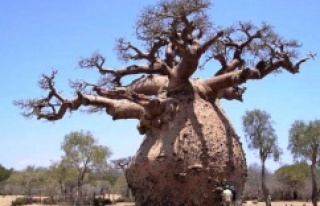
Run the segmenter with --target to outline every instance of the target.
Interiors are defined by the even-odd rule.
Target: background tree
[[[320,120],[317,120],[306,122],[298,120],[293,123],[289,132],[289,143],[288,148],[294,156],[295,160],[300,159],[310,161],[311,166],[312,192],[312,202],[314,206],[318,205],[317,204],[318,198],[318,191],[316,179],[316,170],[317,164],[320,159]]]
[[[30,197],[33,195],[33,190],[38,189],[39,191],[41,183],[43,180],[43,168],[37,168],[34,166],[28,166],[27,168],[21,171],[15,171],[13,172],[8,180],[9,183],[18,186],[22,189],[21,193],[27,196]]]
[[[121,195],[121,196],[126,198],[128,200],[129,196],[128,191],[129,187],[128,189],[128,184],[125,177],[125,174],[122,174],[117,180],[114,186],[114,190],[115,194],[117,194]]]
[[[107,158],[112,154],[109,148],[99,145],[97,145],[97,141],[95,140],[90,132],[85,132],[81,131],[79,132],[71,132],[70,134],[66,135],[61,147],[65,154],[62,158],[63,164],[76,170],[77,186],[77,201],[82,201],[82,187],[85,176],[89,171],[90,169],[101,166],[101,165],[106,164]]]
[[[259,157],[261,162],[261,186],[263,194],[263,197],[265,201],[267,206],[271,205],[268,198],[269,192],[266,186],[265,175],[265,163],[268,158],[273,157],[274,161],[278,161],[281,153],[281,150],[278,145],[277,140],[277,136],[273,127],[270,115],[267,112],[256,109],[246,112],[242,119],[243,121],[243,127],[245,136],[248,143],[249,149],[258,150]]]
[[[50,165],[46,173],[46,180],[51,182],[51,184],[47,184],[46,190],[51,191],[56,188],[60,197],[61,200],[64,200],[71,197],[73,192],[72,193],[73,188],[77,185],[77,169],[72,166],[68,164],[68,162],[60,160],[61,161],[54,162]]]
[[[295,199],[295,201],[298,197],[299,199],[298,194],[302,195],[301,191],[305,190],[305,185],[306,181],[310,176],[309,171],[309,167],[306,162],[298,162],[298,163],[291,165],[285,165],[277,169],[274,174],[276,179],[285,186],[284,187],[281,192],[286,196],[280,197],[283,199]]]
[[[10,177],[10,175],[13,171],[13,169],[8,169],[4,167],[4,166],[0,164],[0,182],[4,181]]]
[[[105,111],[114,119],[138,119],[138,132],[146,136],[138,152],[128,168],[126,177],[138,204],[147,205],[173,204],[208,205],[212,204],[219,205],[219,189],[222,181],[227,180],[234,183],[240,198],[242,193],[246,174],[246,164],[240,141],[219,103],[219,99],[242,101],[245,90],[243,85],[246,81],[262,79],[273,73],[284,71],[294,74],[299,73],[301,64],[314,56],[310,54],[302,58],[298,56],[299,43],[294,40],[287,40],[279,35],[268,24],[254,25],[249,22],[240,22],[230,27],[217,26],[210,21],[207,11],[211,4],[209,0],[162,0],[155,4],[147,7],[140,13],[135,28],[136,36],[143,46],[135,45],[124,38],[119,38],[116,47],[120,58],[126,66],[114,70],[105,66],[106,58],[97,53],[91,57],[82,59],[79,63],[80,67],[86,69],[97,69],[103,77],[95,83],[84,81],[74,81],[70,84],[76,93],[75,97],[67,98],[60,93],[55,83],[56,71],[49,75],[42,75],[39,86],[49,94],[43,98],[14,101],[16,105],[24,109],[23,116],[28,117],[35,116],[39,119],[54,121],[63,118],[67,112],[77,110],[81,107],[87,107],[89,112]],[[210,60],[216,61],[219,67],[206,79],[195,79],[191,76],[200,68],[204,68]],[[126,85],[122,84],[123,79],[130,76],[138,78]]]
[[[0,164],[0,194],[5,194],[4,185],[5,180],[7,180],[10,176],[13,171],[13,169],[8,169],[4,167],[4,166]]]
[[[126,172],[126,170],[132,158],[132,157],[129,156],[129,157],[122,158],[111,161],[114,163],[115,167],[116,168],[121,169],[124,175]],[[126,192],[124,193],[120,193],[125,195],[122,195],[127,198],[130,198],[130,189],[127,184],[126,187]]]

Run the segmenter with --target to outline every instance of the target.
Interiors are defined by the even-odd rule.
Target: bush
[[[42,200],[42,204],[47,205],[56,205],[57,203],[57,201],[55,199],[51,198],[46,198]]]
[[[32,204],[36,202],[31,198],[25,197],[21,197],[19,198],[18,198],[15,200],[11,202],[11,206],[20,206],[30,204]]]
[[[109,199],[98,198],[94,198],[93,201],[93,206],[98,206],[111,205],[112,203],[113,202]]]

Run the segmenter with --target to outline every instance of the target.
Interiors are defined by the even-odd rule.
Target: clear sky
[[[97,50],[106,56],[108,67],[118,67],[122,65],[117,59],[114,49],[114,45],[116,37],[125,37],[134,42],[133,27],[137,16],[143,7],[154,2],[145,0],[119,0],[115,1],[103,0],[57,0],[53,1],[33,0],[24,1],[10,0],[0,0],[0,93],[1,97],[0,118],[0,163],[6,167],[21,169],[29,165],[48,166],[52,160],[57,160],[62,154],[60,147],[65,135],[72,131],[91,131],[101,144],[110,147],[113,153],[111,159],[119,158],[134,155],[143,139],[136,130],[137,121],[120,120],[115,122],[108,116],[104,114],[85,115],[78,112],[66,116],[63,120],[52,123],[41,121],[34,119],[28,120],[19,115],[20,110],[12,105],[13,100],[35,97],[40,97],[45,94],[37,87],[37,82],[41,73],[48,73],[53,69],[59,69],[56,85],[66,97],[72,97],[74,93],[67,87],[69,79],[77,79],[88,78],[92,80],[97,77],[95,71],[89,71],[77,70],[77,62],[82,57],[88,57]],[[294,120],[301,119],[306,121],[320,118],[320,56],[314,60],[303,64],[301,72],[295,76],[285,73],[277,75],[272,75],[260,81],[251,81],[245,85],[248,89],[245,94],[243,103],[234,101],[230,102],[222,101],[223,105],[236,130],[241,137],[247,156],[248,164],[259,162],[256,153],[247,149],[242,130],[241,117],[246,111],[256,108],[267,111],[275,122],[274,126],[279,138],[279,143],[284,152],[280,163],[267,162],[267,167],[273,170],[284,164],[292,164],[292,158],[287,149],[288,141],[288,131]],[[287,39],[297,39],[304,45],[301,49],[301,55],[307,54],[310,50],[320,55],[320,0],[293,0],[289,1],[271,0],[266,1],[258,0],[222,0],[214,2],[214,6],[210,11],[211,18],[218,25],[229,26],[236,22],[250,20],[256,24],[266,22],[274,26],[275,30]],[[198,72],[194,77],[208,77],[219,68],[208,67]]]

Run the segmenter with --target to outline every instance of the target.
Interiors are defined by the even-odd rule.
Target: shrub
[[[51,198],[46,198],[42,200],[42,204],[47,205],[56,205],[57,203],[57,201],[55,199]]]
[[[112,203],[113,202],[109,199],[98,198],[94,198],[93,201],[93,206],[98,206],[111,205]]]
[[[33,204],[35,201],[31,198],[25,197],[21,197],[19,198],[18,198],[15,200],[11,202],[11,206],[20,206],[29,204]]]

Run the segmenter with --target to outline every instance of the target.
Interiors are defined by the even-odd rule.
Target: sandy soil
[[[272,206],[312,206],[312,203],[310,202],[306,202],[300,201],[302,202],[293,201],[290,201],[286,202],[272,202]],[[242,205],[249,206],[265,206],[265,203],[264,202],[260,202],[256,204],[254,204],[250,201],[249,201],[245,204]]]
[[[20,196],[0,196],[0,206],[10,206],[12,201],[16,199],[16,198]],[[116,204],[114,205],[116,206],[134,206],[134,203],[118,203]],[[28,206],[44,206],[40,204],[33,204],[31,205],[25,205]]]
[[[303,202],[291,201],[289,202],[272,202],[272,206],[312,206],[312,203],[310,202]],[[6,197],[0,196],[0,206],[10,206],[12,200],[16,199],[17,196],[4,196]],[[247,206],[265,206],[265,203],[261,202],[255,204],[250,201],[249,201],[245,204],[242,205]],[[134,206],[134,203],[118,203],[114,205],[117,206]],[[43,206],[39,204],[34,204],[32,205],[27,205],[30,206]]]

